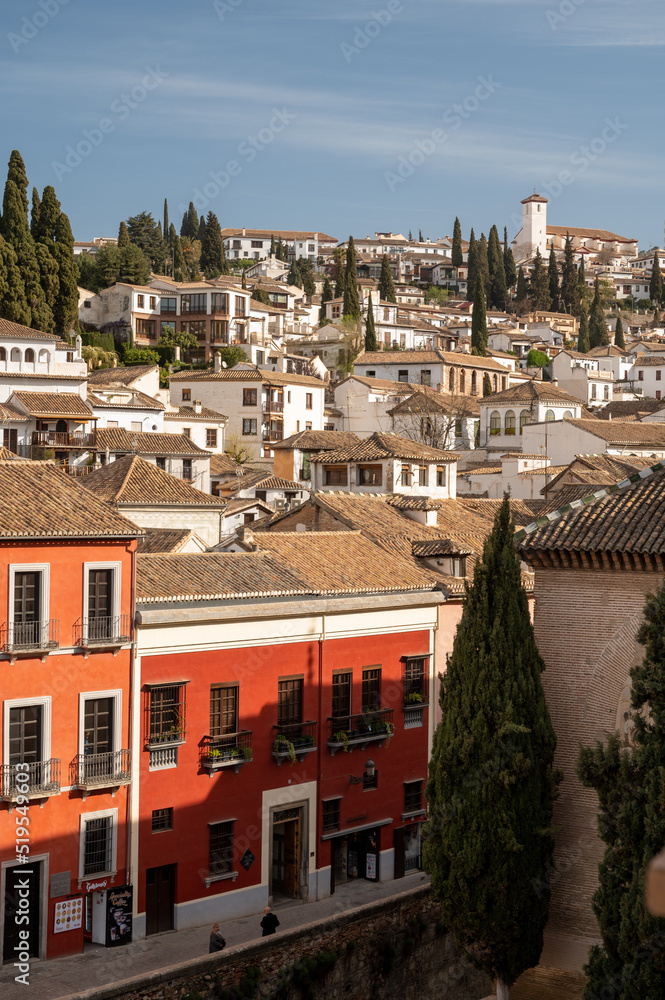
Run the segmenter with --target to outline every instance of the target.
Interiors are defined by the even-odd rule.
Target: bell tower
[[[549,200],[534,192],[532,195],[522,201],[522,229],[516,240],[521,244],[532,247],[528,256],[534,256],[537,247],[540,251],[541,255],[545,257],[547,250],[546,206]]]

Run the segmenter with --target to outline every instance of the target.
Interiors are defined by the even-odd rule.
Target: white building
[[[626,238],[608,230],[580,227],[556,226],[547,223],[547,207],[548,199],[535,193],[522,200],[522,226],[512,243],[516,260],[533,259],[537,248],[544,259],[548,254],[550,247],[554,247],[555,251],[563,251],[568,234],[571,238],[573,247],[577,254],[585,256],[585,260],[592,261],[603,255],[609,258],[613,255],[619,260],[636,257],[639,242],[633,238]]]
[[[580,417],[582,408],[580,400],[550,383],[529,381],[480,400],[480,446],[492,451],[522,451],[526,453],[540,453],[536,447],[526,446],[524,435],[526,426],[533,423],[561,421],[567,417]]]
[[[461,352],[429,351],[397,351],[365,352],[354,361],[354,373],[365,377],[430,386],[438,390],[463,395],[483,395],[484,376],[488,375],[493,392],[509,388],[511,375],[507,368],[496,360],[486,357],[478,357]]]
[[[648,458],[653,457],[654,461],[665,456],[665,425],[656,423],[644,423],[637,421],[604,420],[589,418],[581,419],[566,419],[562,421],[531,424],[524,427],[522,444],[525,452],[549,456],[554,466],[568,465],[577,455],[592,454],[629,455]]]
[[[271,241],[274,237],[275,245],[280,239],[290,255],[299,258],[307,258],[315,263],[320,255],[334,250],[337,245],[337,239],[327,234],[316,231],[291,231],[227,228],[221,231],[227,259],[231,261],[241,259],[252,259],[257,261],[270,255]]]
[[[553,468],[549,457],[517,453],[508,453],[481,465],[468,467],[457,472],[457,494],[459,499],[468,494],[475,496],[486,495],[488,499],[501,499],[507,491],[512,499],[543,500],[542,491],[546,484],[562,471],[559,467]]]
[[[222,454],[224,450],[224,433],[228,420],[227,416],[203,406],[199,400],[195,398],[190,406],[174,406],[169,403],[164,413],[164,428],[169,434],[184,435],[200,448],[215,454]]]
[[[551,361],[550,368],[553,378],[561,389],[580,399],[585,406],[598,407],[613,401],[613,388],[614,376],[610,370],[601,370],[599,358],[568,350],[559,352]]]
[[[636,357],[632,366],[627,373],[626,378],[632,389],[645,397],[650,397],[660,401],[665,385],[665,350],[662,356],[640,354]]]

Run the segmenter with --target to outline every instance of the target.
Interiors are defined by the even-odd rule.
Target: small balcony
[[[286,760],[293,764],[297,760],[302,762],[308,754],[317,749],[317,721],[308,721],[303,723],[279,724],[273,726],[274,735],[273,744],[273,756],[279,766]]]
[[[236,774],[244,764],[252,761],[253,757],[252,744],[252,731],[244,731],[215,737],[208,735],[203,737],[200,746],[200,766],[211,773],[216,771],[233,767]]]
[[[131,641],[131,615],[119,615],[117,616],[106,616],[81,618],[73,625],[74,639],[74,645],[83,648],[88,651],[92,649],[112,649],[117,648]]]
[[[43,431],[36,431],[32,433],[32,445],[35,446],[55,448],[75,448],[86,449],[92,447],[96,447],[96,433],[75,432],[71,433],[65,432]]]
[[[370,743],[376,743],[380,746],[391,737],[394,731],[393,716],[393,709],[380,709],[373,711],[367,711],[360,714],[327,719],[330,725],[330,734],[327,745],[333,757],[338,749],[349,753],[356,747],[363,749]]]
[[[44,798],[59,794],[61,790],[60,768],[61,762],[58,758],[28,763],[23,768],[19,768],[15,765],[4,765],[0,767],[0,800],[15,802],[19,796],[35,799]]]
[[[5,623],[0,633],[0,641],[2,650],[13,658],[21,657],[40,656],[45,657],[49,651],[59,647],[59,620],[52,620]]]
[[[263,403],[263,413],[268,414],[283,414],[284,410],[284,405],[283,401],[274,401],[268,400]]]
[[[96,789],[109,788],[114,788],[131,783],[131,752],[128,748],[115,751],[92,754],[86,753],[77,755],[71,763],[71,784],[85,793]]]

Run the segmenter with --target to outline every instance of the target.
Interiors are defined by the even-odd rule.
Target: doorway
[[[19,938],[19,930],[28,932],[28,948],[30,956],[38,958],[40,945],[41,863],[32,863],[28,866],[24,865],[5,869],[3,956],[3,962],[12,962],[16,960],[17,946],[25,947],[25,940]],[[18,924],[15,917],[28,913],[29,922]]]
[[[146,936],[174,929],[174,911],[176,864],[171,864],[148,869],[146,873]]]
[[[270,891],[272,895],[276,893],[294,899],[301,899],[302,837],[302,807],[275,811],[272,818],[272,859]]]

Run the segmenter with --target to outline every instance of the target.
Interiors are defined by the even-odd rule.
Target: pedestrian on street
[[[270,905],[264,909],[264,916],[261,922],[262,932],[262,936],[267,936],[275,933],[276,929],[279,925],[279,921],[276,915],[272,913]]]
[[[209,953],[217,952],[223,950],[226,944],[226,942],[219,929],[219,925],[217,923],[213,925],[209,942]]]

